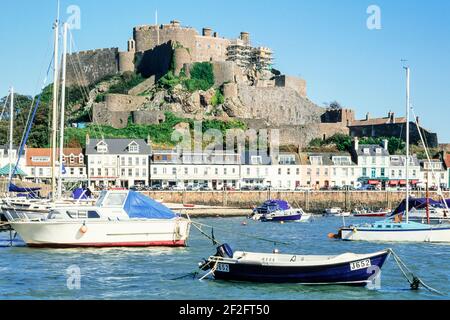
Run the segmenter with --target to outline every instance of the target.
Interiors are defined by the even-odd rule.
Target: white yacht
[[[6,214],[11,226],[30,247],[135,247],[168,246],[176,247],[186,246],[190,231],[190,220],[182,218],[163,205],[141,194],[131,191],[103,191],[95,206],[64,206],[53,208],[45,219],[31,220]]]

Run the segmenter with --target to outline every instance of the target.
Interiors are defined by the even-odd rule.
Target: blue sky
[[[69,5],[78,5],[81,10],[81,30],[73,30],[77,49],[82,50],[117,46],[124,50],[135,25],[154,23],[155,10],[158,10],[159,22],[166,23],[173,19],[181,20],[182,24],[200,29],[207,25],[226,37],[237,37],[240,31],[249,31],[254,44],[268,46],[275,51],[275,67],[284,73],[305,78],[308,83],[308,97],[318,105],[335,100],[356,110],[358,118],[363,118],[368,111],[374,116],[385,116],[390,109],[400,116],[405,114],[405,78],[401,59],[407,59],[412,69],[412,103],[424,126],[438,133],[440,142],[450,142],[450,131],[447,127],[450,111],[450,0],[415,1],[411,0],[281,0],[199,1],[105,0],[61,0],[62,19],[67,18],[66,9]],[[13,1],[1,1],[0,38],[2,45],[0,64],[0,95],[6,94],[9,86],[14,85],[19,92],[29,94],[38,93],[52,50],[52,25],[56,12],[56,0],[17,0]],[[381,30],[369,30],[365,24],[369,15],[365,12],[370,5],[378,5],[381,10]]]

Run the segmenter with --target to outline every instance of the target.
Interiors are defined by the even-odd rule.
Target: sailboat
[[[133,191],[106,191],[102,193],[94,206],[82,206],[78,204],[62,204],[62,178],[63,148],[65,88],[65,68],[67,49],[67,38],[68,24],[64,23],[64,48],[62,72],[62,84],[63,88],[61,98],[61,122],[59,152],[59,176],[58,185],[56,190],[56,176],[54,168],[56,164],[57,120],[57,82],[58,72],[55,66],[55,70],[53,99],[52,152],[52,195],[47,214],[37,220],[23,219],[12,214],[7,215],[10,225],[30,247],[132,247],[167,246],[186,246],[190,231],[191,220],[180,217],[165,206],[143,195]],[[58,31],[59,23],[57,19],[55,26],[55,65],[57,65]]]
[[[409,129],[410,123],[410,111],[411,107],[410,100],[410,68],[405,66],[406,72],[407,85],[406,106],[406,113],[407,117],[406,122],[406,159],[405,163],[406,175],[406,190],[405,211],[406,221],[400,216],[396,216],[385,220],[372,223],[353,225],[347,227],[343,226],[335,237],[343,240],[354,241],[368,241],[391,242],[421,242],[450,243],[450,225],[436,225],[414,222],[409,219],[410,209],[409,207],[410,203],[409,165],[410,153],[409,145],[410,139]]]

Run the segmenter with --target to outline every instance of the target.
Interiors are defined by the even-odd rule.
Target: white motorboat
[[[311,215],[306,213],[301,209],[292,208],[288,202],[283,200],[267,200],[260,206],[254,209],[251,217],[253,220],[265,222],[306,222],[311,219]]]
[[[7,217],[11,226],[30,247],[115,247],[186,246],[190,230],[190,220],[182,218],[163,205],[141,194],[131,191],[103,191],[95,206],[62,206],[51,209],[47,218],[36,221],[25,219],[15,218],[7,213]]]
[[[332,208],[328,208],[324,210],[323,216],[328,217],[328,216],[339,217],[350,217],[352,213],[348,212],[344,212],[344,210],[338,207],[334,207]]]

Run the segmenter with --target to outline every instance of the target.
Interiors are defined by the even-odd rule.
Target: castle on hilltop
[[[121,52],[116,48],[100,49],[80,52],[70,55],[67,73],[67,79],[68,85],[82,84],[88,86],[108,76],[128,72],[139,72],[146,78],[154,76],[158,79],[167,73],[173,65],[175,75],[179,75],[182,69],[188,70],[193,63],[200,62],[208,62],[213,63],[216,85],[221,85],[225,83],[245,83],[259,87],[289,87],[296,90],[301,96],[306,97],[306,80],[279,74],[274,75],[271,71],[273,64],[273,53],[271,49],[266,47],[255,47],[251,45],[249,32],[241,32],[239,37],[235,39],[229,39],[221,37],[210,28],[203,28],[201,35],[194,28],[182,26],[179,21],[173,20],[169,24],[136,26],[133,30],[133,37],[128,40],[127,51]]]
[[[203,28],[201,34],[193,28],[182,26],[178,20],[173,20],[169,24],[136,26],[133,30],[133,37],[128,40],[126,52],[122,52],[117,48],[99,49],[75,53],[68,56],[67,73],[67,84],[90,86],[109,76],[131,73],[140,73],[146,79],[125,94],[108,93],[108,88],[96,88],[91,91],[90,98],[94,123],[120,128],[126,127],[131,119],[136,124],[154,124],[164,122],[166,112],[170,112],[186,117],[202,120],[206,117],[217,117],[239,119],[252,129],[280,129],[280,143],[306,146],[314,138],[327,138],[338,133],[351,135],[355,137],[382,137],[393,136],[405,138],[406,118],[397,118],[390,112],[387,118],[371,119],[369,115],[363,120],[356,120],[354,111],[350,109],[326,109],[318,106],[307,98],[307,85],[304,79],[285,75],[273,68],[274,62],[274,53],[270,48],[252,45],[249,32],[243,32],[235,39],[224,38],[210,28]],[[157,86],[158,80],[172,71],[176,77],[182,74],[188,78],[194,65],[205,61],[211,64],[214,77],[214,87],[206,91],[198,90],[192,93],[181,90],[163,91]],[[431,146],[438,146],[437,134],[421,128],[427,144]],[[219,89],[223,96],[223,102],[218,106],[210,102]],[[412,141],[418,143],[420,139],[419,132],[415,125],[411,122]],[[97,99],[101,95],[103,99]]]

